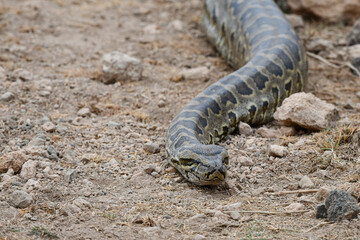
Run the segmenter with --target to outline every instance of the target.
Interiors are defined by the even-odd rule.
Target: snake
[[[208,87],[187,103],[171,122],[165,136],[165,146],[167,158],[170,164],[178,170],[185,179],[197,185],[218,185],[226,181],[226,175],[229,168],[229,154],[224,147],[217,145],[223,138],[237,129],[240,122],[244,122],[254,126],[260,125],[271,121],[275,110],[280,106],[284,99],[292,94],[303,90],[307,80],[307,64],[306,53],[301,40],[278,6],[271,0],[203,0],[202,24],[203,30],[208,39],[231,67],[236,70],[222,78]]]

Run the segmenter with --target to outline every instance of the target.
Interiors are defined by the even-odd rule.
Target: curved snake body
[[[207,88],[188,103],[184,108],[172,121],[166,134],[166,149],[170,163],[188,180],[199,185],[215,185],[221,183],[225,178],[229,162],[228,152],[223,148],[214,144],[230,133],[234,131],[240,121],[249,123],[253,125],[268,122],[277,108],[287,96],[302,89],[307,77],[307,66],[304,48],[295,32],[275,3],[271,0],[204,0],[203,24],[207,37],[216,47],[229,64],[237,70],[221,79]]]

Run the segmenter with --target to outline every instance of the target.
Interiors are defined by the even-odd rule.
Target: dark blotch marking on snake
[[[231,102],[233,104],[237,104],[237,101],[234,95],[229,91],[223,87],[218,85],[213,85],[209,87],[204,91],[204,94],[209,96],[213,95],[217,96],[220,95],[221,101],[222,104],[226,106],[227,102]],[[219,94],[220,93],[222,94]]]
[[[236,90],[240,95],[244,95],[244,96],[253,94],[253,90],[250,88],[248,86],[243,80],[238,77],[240,76],[231,75],[227,75],[229,76],[224,77],[221,82],[222,83],[226,85],[228,85],[235,86]]]

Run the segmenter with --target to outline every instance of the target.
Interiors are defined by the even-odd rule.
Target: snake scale
[[[214,44],[228,64],[237,70],[221,79],[208,87],[189,102],[173,120],[170,125],[166,135],[166,150],[169,161],[187,180],[198,185],[217,185],[223,182],[226,176],[226,171],[229,166],[229,156],[225,148],[215,144],[228,134],[234,131],[240,121],[255,125],[263,124],[271,120],[273,114],[282,101],[291,94],[302,90],[307,78],[307,65],[305,51],[296,33],[281,11],[272,0],[204,0],[204,7],[202,18],[204,30],[210,42]]]

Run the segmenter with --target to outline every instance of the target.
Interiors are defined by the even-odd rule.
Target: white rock
[[[286,14],[285,16],[289,22],[290,22],[292,26],[296,28],[298,27],[302,27],[304,26],[304,22],[301,16],[294,14]]]
[[[91,114],[91,112],[89,108],[81,108],[77,113],[78,116],[85,117],[89,117]]]
[[[233,211],[231,212],[230,213],[230,217],[235,220],[240,220],[242,216],[238,211]]]
[[[42,126],[43,130],[47,132],[54,132],[56,129],[55,123],[54,125],[53,123],[49,121],[50,122],[45,122]]]
[[[136,81],[141,79],[143,68],[141,61],[135,58],[125,54],[116,51],[111,53],[103,55],[103,67],[102,65],[103,79],[104,83],[109,84],[114,83],[118,81],[126,81],[124,80]]]
[[[158,144],[150,142],[146,143],[145,143],[143,147],[146,152],[156,154],[154,153],[158,153],[160,152],[160,148]]]
[[[30,194],[27,193],[23,191],[17,190],[15,190],[10,196],[9,200],[9,204],[17,208],[21,208],[22,209],[27,207],[32,203],[33,199]]]
[[[303,189],[308,188],[314,188],[315,185],[314,184],[308,176],[303,176],[299,182],[299,187]]]
[[[21,170],[20,175],[23,178],[31,178],[35,177],[36,173],[36,170],[38,163],[37,161],[29,160],[28,161],[24,163]]]
[[[189,69],[185,69],[181,71],[180,71],[179,75],[183,76],[185,80],[204,80],[208,79],[210,70],[206,67],[198,67],[196,68]]]
[[[193,240],[202,240],[206,239],[206,237],[202,235],[198,234],[196,234],[195,236],[194,234]]]
[[[14,180],[13,177],[7,174],[3,174],[5,175],[2,175],[0,186],[0,191],[1,189],[5,189],[7,188],[12,184]]]
[[[183,21],[182,23],[180,20],[175,20],[170,23],[173,28],[178,31],[182,31],[184,27]]]
[[[10,92],[5,92],[5,93],[1,95],[0,100],[1,101],[8,102],[14,99],[15,97],[14,93]]]
[[[300,211],[305,209],[305,206],[303,204],[299,203],[291,203],[290,205],[284,208],[286,210],[284,211],[291,212],[296,211]]]
[[[311,93],[302,93],[296,93],[285,99],[281,106],[277,109],[274,115],[275,119],[281,122],[285,125],[297,125],[310,130],[320,130],[325,129],[333,125],[335,125],[335,121],[339,120],[340,116],[338,111],[335,106],[317,98]]]
[[[145,166],[144,171],[148,174],[150,174],[156,170],[156,165],[152,164],[149,164]]]
[[[254,163],[251,158],[249,158],[245,156],[241,156],[239,157],[238,157],[237,161],[239,162],[241,166],[253,166],[254,164]]]
[[[240,122],[239,125],[239,130],[240,134],[245,136],[249,136],[253,134],[253,130],[249,124],[242,122]]]
[[[269,151],[269,155],[271,156],[278,157],[283,157],[287,155],[288,153],[288,151],[286,147],[277,145],[270,145]]]
[[[33,78],[33,77],[32,73],[25,69],[20,68],[15,70],[14,70],[12,74],[12,77],[16,79],[15,80],[27,81],[31,81]]]

